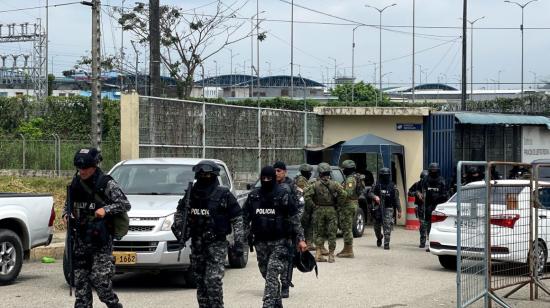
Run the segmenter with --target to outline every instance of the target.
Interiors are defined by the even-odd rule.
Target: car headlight
[[[163,231],[171,231],[171,228],[174,221],[174,214],[173,214],[166,216],[160,230]]]

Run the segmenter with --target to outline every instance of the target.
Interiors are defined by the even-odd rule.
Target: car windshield
[[[183,195],[186,188],[189,182],[194,180],[194,175],[191,165],[170,165],[148,164],[131,164],[127,165],[120,165],[109,174],[118,182],[122,189],[127,194],[144,194],[149,195],[154,194],[179,195]]]

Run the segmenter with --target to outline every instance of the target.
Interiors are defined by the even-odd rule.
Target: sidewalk
[[[47,246],[42,246],[31,249],[30,256],[30,262],[39,261],[44,257],[53,257],[58,261],[62,261],[64,250],[65,245],[66,231],[60,232],[55,232],[53,236],[52,242]]]

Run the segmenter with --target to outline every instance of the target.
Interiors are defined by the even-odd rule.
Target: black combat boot
[[[425,243],[420,243],[419,248],[425,248]]]
[[[281,298],[289,298],[289,286],[283,285],[281,289]]]
[[[381,247],[382,245],[382,239],[377,239],[376,245],[378,246],[376,247]]]
[[[389,244],[385,244],[384,246],[384,250],[389,250],[390,248]]]

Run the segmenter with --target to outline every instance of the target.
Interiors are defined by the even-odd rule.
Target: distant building
[[[439,83],[432,83],[428,84],[423,84],[415,86],[415,100],[420,102],[449,103],[460,103],[462,94],[461,90],[455,88],[445,84]],[[493,100],[497,98],[519,98],[521,95],[521,89],[493,89],[495,90],[482,89],[474,90],[472,91],[468,90],[466,93],[466,100],[479,101]],[[399,101],[412,101],[412,87],[400,87],[384,90],[384,91],[392,100]],[[535,90],[524,90],[524,94],[531,94],[537,92],[545,92],[541,89]]]

